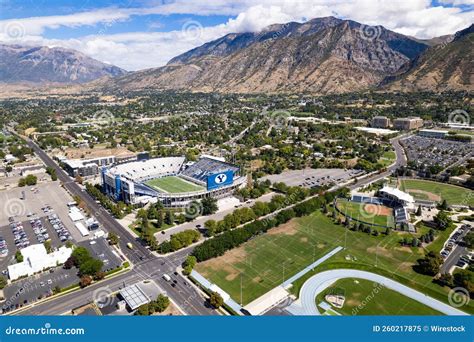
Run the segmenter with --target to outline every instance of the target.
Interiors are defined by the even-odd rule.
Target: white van
[[[165,274],[163,276],[163,280],[164,278],[167,282],[171,281],[171,277],[169,275]]]

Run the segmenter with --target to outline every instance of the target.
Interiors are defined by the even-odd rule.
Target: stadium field
[[[348,216],[363,222],[374,224],[382,226],[394,227],[394,222],[393,209],[385,206],[373,204],[362,203],[354,202],[343,200],[338,200],[337,205],[338,209],[343,213]]]
[[[474,191],[461,187],[453,185],[430,181],[414,179],[404,179],[399,182],[400,190],[407,192],[417,199],[434,201],[438,202],[444,200],[446,200],[448,204],[463,205],[467,205],[474,206]]]
[[[204,187],[197,185],[187,181],[175,176],[169,176],[171,177],[158,178],[147,181],[145,184],[159,191],[169,193],[174,193],[193,192],[197,191],[204,190]]]
[[[331,308],[340,314],[349,316],[354,315],[441,315],[441,313],[417,301],[407,297],[393,290],[387,288],[380,284],[363,279],[346,278],[339,280],[317,296],[316,301],[317,305],[325,301],[325,295],[341,295],[345,297],[345,301],[342,308]]]

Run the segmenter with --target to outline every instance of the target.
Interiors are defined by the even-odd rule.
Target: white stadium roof
[[[379,191],[395,197],[403,201],[410,203],[414,203],[415,201],[413,197],[413,196],[396,188],[391,187],[387,186],[385,186]]]

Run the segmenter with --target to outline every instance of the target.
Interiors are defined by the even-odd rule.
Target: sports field
[[[432,277],[416,273],[412,267],[418,259],[424,256],[424,251],[420,248],[404,247],[399,244],[404,237],[413,238],[410,233],[392,231],[387,237],[384,233],[376,236],[350,230],[333,223],[332,219],[317,211],[311,215],[293,220],[251,240],[219,257],[197,264],[195,270],[230,294],[233,299],[241,304],[241,294],[244,306],[272,289],[336,247],[347,247],[317,267],[302,278],[294,282],[290,292],[298,296],[299,290],[306,279],[320,271],[337,268],[355,268],[377,273],[393,279],[444,302],[448,302],[448,289],[432,283]],[[474,301],[460,308],[474,314]]]
[[[446,200],[448,204],[467,205],[474,206],[474,191],[461,187],[453,185],[423,180],[407,179],[399,181],[400,190],[410,193],[415,198],[423,200],[439,201]]]
[[[374,282],[363,279],[347,278],[338,280],[323,292],[317,296],[316,301],[317,305],[324,301],[327,294],[342,295],[346,298],[342,308],[331,307],[340,314],[349,316],[354,315],[441,315],[441,313],[425,305]]]
[[[169,176],[171,177],[158,178],[147,181],[145,184],[159,191],[169,193],[174,193],[193,192],[201,190],[204,190],[204,187],[197,185],[187,181],[175,176]]]
[[[346,215],[358,220],[365,222],[382,226],[394,227],[394,222],[393,209],[382,205],[371,204],[354,202],[340,199],[337,203],[337,206],[340,211]]]

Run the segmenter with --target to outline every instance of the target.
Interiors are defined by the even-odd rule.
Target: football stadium
[[[223,198],[231,195],[235,189],[246,185],[246,179],[238,166],[228,163],[224,159],[211,156],[201,156],[197,162],[186,162],[185,157],[167,157],[142,160],[117,164],[102,169],[102,184],[104,192],[114,200],[132,204],[144,204],[150,202],[161,201],[165,207],[184,207],[192,201],[201,199],[205,197]]]

